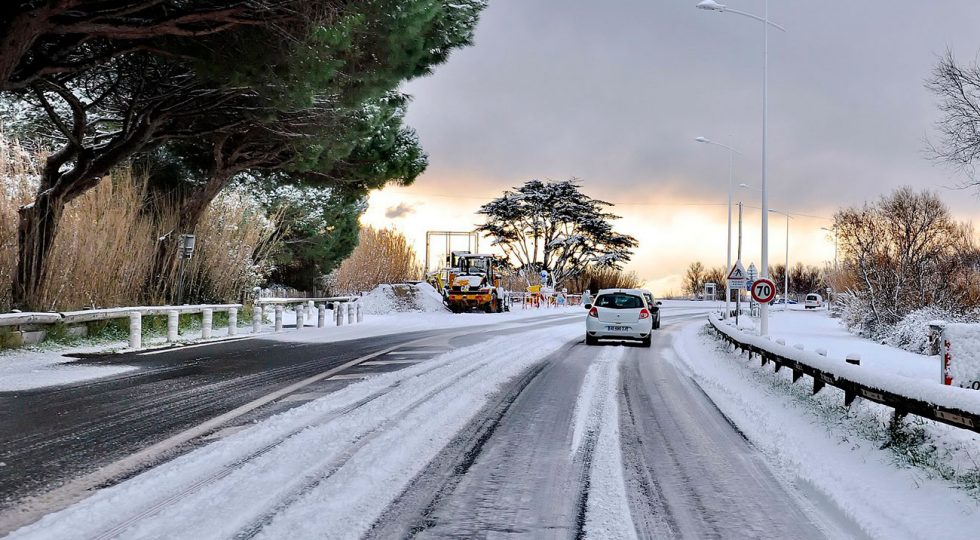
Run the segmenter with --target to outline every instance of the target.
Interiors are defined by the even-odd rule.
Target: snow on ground
[[[924,356],[874,342],[850,333],[840,323],[839,319],[831,318],[826,310],[809,311],[798,309],[784,311],[777,307],[770,310],[770,325],[769,332],[773,339],[785,339],[787,346],[803,345],[808,350],[813,351],[819,348],[826,349],[830,358],[844,359],[849,353],[858,353],[861,357],[861,368],[890,373],[907,377],[927,380],[941,384],[940,360],[938,356]]]
[[[382,284],[364,295],[357,301],[364,306],[365,313],[377,315],[399,312],[443,312],[447,309],[439,292],[429,284],[424,282],[416,284]]]
[[[566,308],[515,309],[509,312],[493,314],[479,313],[453,314],[449,312],[409,313],[397,313],[385,315],[365,316],[363,323],[318,329],[310,326],[301,331],[291,328],[275,334],[261,334],[259,338],[293,342],[330,342],[379,336],[389,334],[426,331],[432,330],[458,328],[505,323],[521,326],[526,319],[551,315],[574,317],[575,316],[585,317],[585,310],[579,307],[564,307]]]
[[[618,393],[621,362],[627,349],[621,347],[603,348],[590,366],[575,406],[575,418],[572,451],[582,452],[582,444],[589,440],[594,447],[591,458],[585,520],[585,535],[590,538],[608,538],[623,539],[636,538],[636,532],[630,512],[623,467],[619,423],[619,404]]]
[[[71,364],[77,359],[62,356],[59,350],[31,349],[29,350],[6,351],[0,354],[0,391],[19,391],[34,388],[69,384],[104,377],[112,376],[136,370],[134,366],[111,366],[77,365]],[[79,352],[97,352],[100,346],[90,346],[72,350]]]
[[[489,398],[511,379],[533,366],[570,340],[580,336],[582,328],[577,323],[498,338],[451,352],[414,366],[376,376],[276,416],[93,495],[87,499],[11,534],[9,539],[102,537],[151,538],[226,538],[257,533],[260,538],[353,538],[362,536],[382,512],[441,449],[487,404]]]
[[[927,439],[905,445],[890,439],[886,426],[891,409],[858,399],[849,411],[842,407],[844,393],[830,386],[811,398],[809,379],[793,385],[786,369],[777,375],[742,356],[725,351],[718,340],[703,334],[701,323],[686,326],[674,343],[671,361],[694,378],[718,406],[770,460],[777,472],[804,492],[809,492],[813,503],[838,508],[875,538],[976,538],[980,525],[980,502],[970,494],[976,491],[977,463],[980,459],[980,435],[909,416],[905,430],[912,439],[922,435]],[[786,333],[812,331],[826,333],[820,346],[849,344],[820,313],[788,313],[774,318]],[[882,448],[887,440],[892,448]]]

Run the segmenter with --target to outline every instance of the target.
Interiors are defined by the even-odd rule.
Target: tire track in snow
[[[484,448],[516,401],[532,381],[536,379],[546,367],[547,360],[541,364],[532,368],[516,380],[506,391],[502,393],[479,414],[480,420],[471,424],[457,435],[437,457],[412,482],[410,490],[402,493],[373,525],[366,538],[416,537],[434,524],[434,512],[457,487],[483,452]]]
[[[619,402],[618,395],[620,366],[627,349],[621,346],[603,348],[590,368],[576,404],[575,425],[576,433],[573,437],[572,452],[577,454],[588,472],[583,499],[580,504],[579,538],[633,539],[637,537],[631,513],[624,474],[619,423]]]
[[[177,507],[207,505],[210,495],[219,490],[227,490],[227,483],[241,482],[254,471],[274,467],[299,446],[308,448],[310,436],[337,423],[356,428],[371,424],[372,419],[382,418],[386,423],[397,419],[400,409],[385,401],[393,393],[399,393],[394,405],[410,400],[415,404],[423,400],[418,397],[434,384],[450,380],[453,384],[475,373],[483,379],[493,381],[494,361],[498,359],[490,351],[521,357],[523,362],[533,362],[537,350],[518,344],[501,345],[501,341],[513,342],[513,338],[505,338],[458,350],[401,371],[387,373],[282,414],[274,422],[275,426],[249,437],[246,430],[148,472],[145,476],[154,477],[150,489],[128,489],[127,482],[106,490],[66,511],[48,516],[37,523],[14,533],[12,537],[51,537],[51,530],[71,531],[71,537],[109,538],[125,532],[128,537],[159,537],[161,530],[180,529],[183,519],[165,519],[168,514],[180,513]],[[234,535],[236,530],[227,530],[217,527],[213,530],[199,530],[195,537],[226,537]],[[365,431],[355,429],[356,433],[344,440],[355,444]],[[117,506],[120,491],[127,493],[124,509]],[[88,510],[101,515],[101,524],[87,517]],[[542,331],[538,341],[547,349],[548,343]],[[258,491],[260,500],[270,490],[266,487]],[[261,514],[262,510],[245,513],[245,518]],[[350,416],[360,416],[365,422],[351,421]],[[452,384],[441,384],[444,395]],[[117,522],[107,530],[104,525],[106,521]],[[180,469],[190,468],[189,474],[180,474]],[[273,506],[282,499],[275,498]],[[75,521],[82,527],[72,526]]]

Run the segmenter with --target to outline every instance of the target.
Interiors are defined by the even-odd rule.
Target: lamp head
[[[699,9],[715,11],[724,11],[728,7],[713,0],[703,0],[695,6]]]
[[[695,138],[695,141],[701,143],[706,143],[710,142],[707,138],[700,136]]]

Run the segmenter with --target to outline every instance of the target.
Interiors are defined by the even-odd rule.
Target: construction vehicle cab
[[[486,254],[453,253],[453,265],[449,271],[448,285],[445,297],[447,306],[455,313],[477,309],[488,313],[501,312],[507,308],[503,291],[500,285],[499,268],[501,264],[495,255]]]

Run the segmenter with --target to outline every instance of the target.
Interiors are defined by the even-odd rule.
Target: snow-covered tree
[[[547,270],[555,283],[559,285],[589,268],[621,268],[631,257],[637,241],[634,237],[615,232],[611,222],[619,217],[606,211],[612,204],[586,196],[574,180],[551,182],[532,180],[481,207],[478,213],[486,216],[486,223],[476,229],[492,240],[493,245],[499,246],[518,269],[536,272]]]

